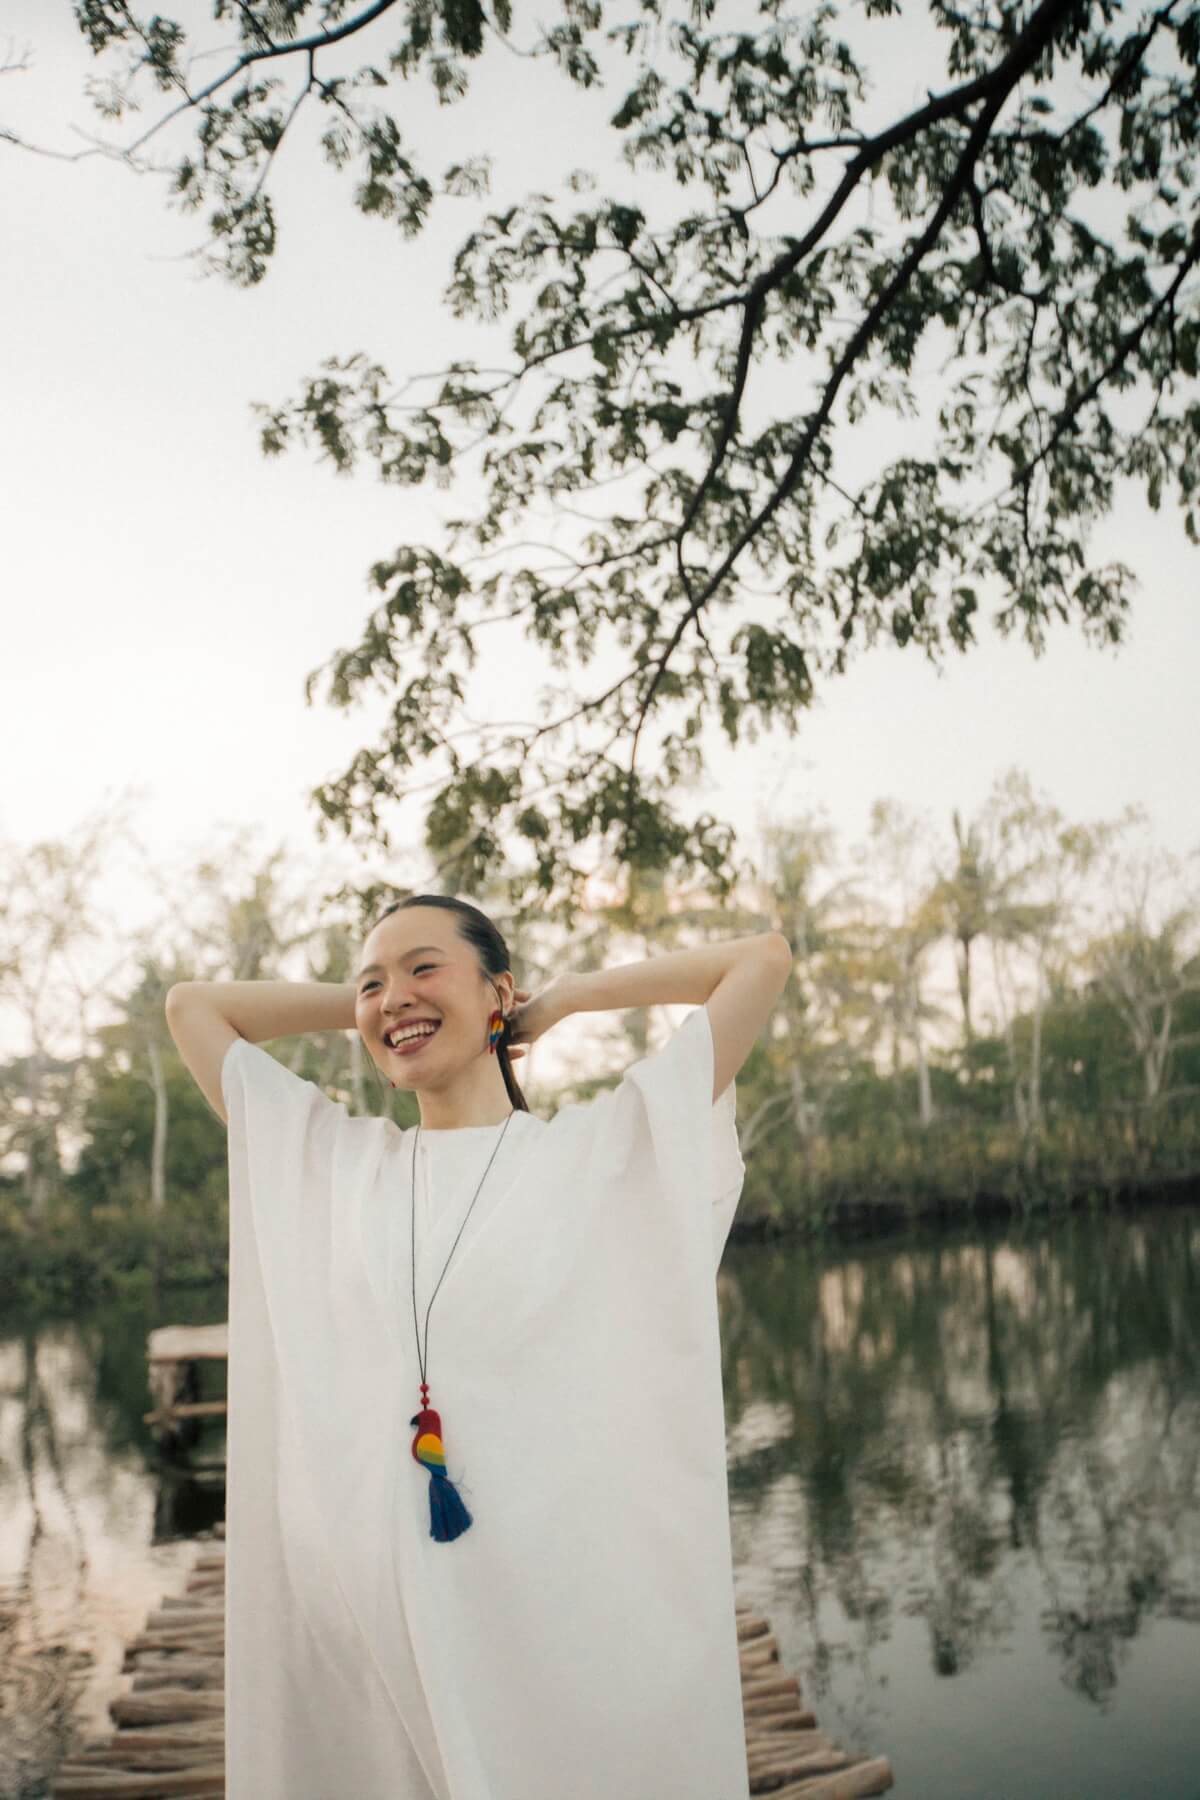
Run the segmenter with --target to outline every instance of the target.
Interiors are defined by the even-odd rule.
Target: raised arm
[[[572,1013],[669,1003],[689,1003],[707,1005],[714,1047],[714,1102],[740,1071],[793,969],[791,948],[783,934],[771,931],[661,954],[601,971],[563,974],[554,981],[554,1010],[560,1018]]]
[[[279,980],[215,982],[191,981],[175,984],[166,995],[165,1009],[168,1027],[183,1060],[218,1117],[227,1124],[221,1085],[221,1069],[231,1041],[240,1036],[255,1044],[280,1036],[353,1027],[355,1023],[355,991],[353,983],[296,982]]]

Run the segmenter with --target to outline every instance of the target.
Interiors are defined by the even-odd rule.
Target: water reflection
[[[1111,1713],[1124,1668],[1151,1624],[1200,1625],[1200,1213],[1180,1208],[1125,1219],[1071,1219],[1016,1235],[879,1243],[847,1253],[732,1247],[721,1272],[731,1502],[739,1593],[777,1616],[814,1704],[825,1695],[856,1743],[890,1753],[903,1774],[896,1735],[910,1732],[883,1691],[898,1679],[931,1728],[937,1685],[1008,1659],[1045,1686],[1054,1668],[1064,1705]],[[1031,1792],[993,1768],[978,1787],[963,1786],[964,1771],[946,1793]],[[932,1797],[938,1747],[923,1744],[916,1792]],[[1105,1787],[1099,1768],[1061,1792],[1132,1794],[1135,1787]],[[1194,1707],[1166,1728],[1200,1751]],[[1189,1679],[1200,1701],[1200,1637],[1188,1636]]]
[[[720,1278],[733,1544],[739,1594],[766,1613],[822,1724],[850,1747],[892,1757],[898,1800],[1132,1800],[1197,1800],[1200,1709],[1200,1208],[1145,1212],[1129,1220],[1076,1218],[1020,1233],[892,1239],[846,1251],[730,1246]],[[81,1320],[0,1322],[0,1796],[39,1800],[70,1741],[104,1732],[125,1645],[165,1593],[181,1591],[194,1533],[222,1516],[222,1488],[160,1463],[146,1428],[146,1334],[154,1324],[223,1318],[224,1289],[133,1299]]]
[[[75,1322],[8,1320],[0,1331],[0,1795],[6,1800],[37,1800],[48,1791],[48,1775],[75,1742],[111,1730],[107,1701],[119,1688],[123,1649],[165,1592],[179,1591],[194,1551],[188,1537],[223,1515],[223,1495],[183,1472],[161,1468],[141,1417],[148,1406],[144,1339],[157,1314],[146,1302],[131,1301]],[[195,1294],[173,1303],[182,1317],[199,1316]],[[224,1305],[218,1292],[198,1303],[206,1316]]]

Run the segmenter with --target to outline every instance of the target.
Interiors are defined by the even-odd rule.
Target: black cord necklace
[[[415,1206],[417,1147],[421,1126],[417,1124],[413,1139],[411,1196],[412,1210],[412,1282],[414,1326],[421,1379],[421,1404],[418,1412],[409,1422],[417,1429],[412,1448],[412,1456],[430,1475],[431,1536],[438,1542],[451,1541],[469,1528],[473,1518],[447,1474],[441,1417],[429,1404],[429,1387],[426,1379],[429,1314],[458,1242],[516,1109],[509,1112],[434,1289],[426,1311],[424,1352],[417,1322],[415,1241]]]

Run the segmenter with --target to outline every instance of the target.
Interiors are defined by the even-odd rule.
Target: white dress
[[[226,1639],[227,1800],[744,1800],[749,1795],[736,1633],[715,1274],[743,1184],[732,1083],[712,1104],[713,1043],[703,1005],[613,1088],[544,1120],[515,1113],[432,1304],[428,1332],[429,1404],[441,1413],[448,1474],[472,1513],[472,1526],[449,1543],[431,1537],[428,1473],[411,1456],[420,1382],[412,1304],[411,1128],[357,1116],[243,1038],[230,1045],[222,1067],[230,1166],[230,1306]],[[421,1132],[416,1221],[418,1318],[424,1340],[425,1308],[501,1128]]]

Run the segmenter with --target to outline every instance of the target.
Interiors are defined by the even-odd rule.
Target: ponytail
[[[496,1053],[508,1096],[515,1110],[529,1111],[529,1107],[511,1066],[508,1048],[508,1039],[511,1023],[507,1016],[503,1022],[502,1032],[496,1046]]]

